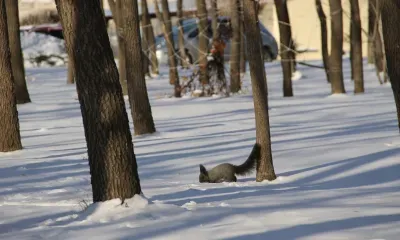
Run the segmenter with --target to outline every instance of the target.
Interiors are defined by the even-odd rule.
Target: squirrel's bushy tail
[[[257,159],[259,159],[260,155],[260,145],[256,143],[253,148],[247,160],[242,164],[238,166],[234,166],[235,168],[235,174],[240,175],[246,175],[252,172],[253,172],[254,169],[256,165]]]

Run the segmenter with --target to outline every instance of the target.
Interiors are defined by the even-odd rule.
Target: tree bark
[[[93,195],[93,201],[98,202],[118,198],[124,200],[140,193],[141,189],[129,126],[128,117],[126,111],[117,69],[114,60],[113,54],[107,34],[105,21],[101,14],[101,10],[98,0],[87,0],[83,1],[69,0],[56,0],[57,9],[60,15],[69,57],[75,61],[75,70],[76,82],[83,120],[85,134],[87,145]],[[86,34],[89,32],[97,34]]]
[[[283,74],[283,97],[289,97],[293,96],[292,81],[291,79],[292,75],[292,66],[291,62],[292,60],[290,46],[291,48],[291,39],[292,41],[291,32],[291,28],[287,9],[286,5],[286,1],[282,0],[274,0],[276,8],[276,11],[279,23],[280,43],[280,47],[281,63]]]
[[[256,181],[259,182],[266,180],[272,180],[276,179],[273,165],[272,156],[269,119],[268,106],[268,93],[265,69],[263,61],[260,31],[258,23],[258,18],[256,12],[254,0],[244,0],[243,6],[244,14],[244,19],[246,23],[245,33],[247,39],[246,44],[249,63],[253,95],[255,114],[257,143],[261,145],[261,153],[257,165],[257,172]]]
[[[242,74],[246,73],[246,61],[245,44],[244,31],[244,27],[243,14],[241,14],[240,32],[241,37],[240,44],[240,71]],[[240,5],[240,13],[244,12],[243,11],[243,9]],[[241,4],[241,1],[238,2]]]
[[[372,32],[372,45],[374,60],[375,66],[377,70],[378,74],[384,72],[386,72],[384,60],[383,45],[381,38],[381,34],[379,29],[380,15],[380,5],[381,5],[380,1],[376,0],[370,0],[371,15],[372,20],[370,21],[373,21]]]
[[[327,82],[330,82],[329,75],[329,62],[328,43],[328,36],[327,27],[326,16],[323,9],[321,2],[321,0],[315,0],[316,8],[320,23],[321,29],[321,50],[324,68],[326,74]]]
[[[397,111],[398,125],[400,131],[400,68],[398,67],[400,63],[400,28],[397,27],[400,20],[400,4],[395,0],[381,0],[381,14],[383,35],[386,57],[387,67],[396,106]]]
[[[375,10],[373,8],[373,1],[377,1],[375,0],[368,0],[368,57],[368,63],[370,64],[374,63],[374,52],[373,45],[374,29],[376,18]]]
[[[364,84],[363,67],[362,44],[362,30],[359,5],[359,0],[350,0],[351,8],[351,37],[351,49],[352,55],[351,59],[353,67],[352,71],[352,75],[354,80],[355,87],[354,88],[354,93],[364,93]]]
[[[72,59],[68,59],[68,70],[67,68],[68,73],[67,80],[67,84],[73,84],[75,83],[74,70],[75,67]]]
[[[174,40],[172,34],[172,27],[170,13],[168,4],[168,0],[161,0],[162,8],[162,15],[160,12],[157,0],[154,0],[156,14],[162,26],[162,27],[168,50],[169,66],[169,74],[170,84],[174,86],[174,93],[175,97],[181,97],[181,90],[179,82],[179,76],[178,74],[175,54],[175,47]]]
[[[17,110],[15,92],[13,75],[11,63],[11,57],[9,49],[9,42],[6,11],[5,0],[0,0],[0,120],[1,124],[0,139],[0,152],[8,152],[22,149],[21,139],[20,135],[18,114]]]
[[[118,46],[118,64],[119,78],[123,93],[123,95],[127,95],[128,93],[126,73],[126,59],[124,42],[122,38],[120,27],[120,24],[122,16],[120,13],[122,9],[121,2],[121,0],[108,0],[109,5],[113,16],[114,16],[114,19],[116,27]]]
[[[151,66],[151,72],[154,74],[158,75],[159,73],[158,60],[156,54],[156,48],[154,32],[149,13],[148,8],[147,1],[141,1],[142,13],[142,23],[144,27],[145,25],[145,31],[141,34],[146,34],[147,44],[148,44],[149,58]]]
[[[207,63],[208,45],[209,43],[207,35],[208,22],[207,18],[208,16],[207,14],[207,10],[205,0],[196,0],[197,8],[197,16],[199,20],[198,23],[198,36],[199,40],[198,55],[198,61],[200,69],[200,82],[203,84],[208,84],[209,81],[207,71]]]
[[[11,62],[14,79],[15,85],[15,89],[17,104],[22,104],[31,102],[26,82],[24,65],[22,53],[20,38],[19,12],[18,7],[18,1],[14,0],[6,0],[5,2],[7,19],[8,27],[9,47],[11,52]]]
[[[240,26],[241,24],[239,10],[239,0],[230,0],[230,6],[231,16],[230,16],[232,32],[231,46],[230,55],[230,91],[235,94],[241,90],[240,67],[240,40],[241,42]]]
[[[189,62],[188,64],[185,48],[184,35],[184,31],[182,26],[183,16],[183,12],[182,7],[183,9],[182,1],[184,0],[177,0],[177,14],[178,22],[177,20],[178,34],[178,41],[179,51],[180,61],[182,68],[188,68],[189,66]]]
[[[127,76],[128,92],[135,135],[139,135],[152,133],[156,131],[152,115],[151,107],[149,101],[145,79],[144,72],[142,71],[144,62],[143,60],[144,56],[142,50],[139,24],[140,20],[139,21],[138,5],[136,0],[120,0],[123,7],[120,13],[122,16],[121,26],[122,30],[122,38],[124,42],[126,54]]]
[[[331,19],[331,52],[329,61],[329,65],[330,72],[329,70],[331,84],[332,94],[345,93],[345,88],[344,86],[342,65],[343,61],[342,59],[343,49],[343,19],[342,14],[343,16],[341,0],[329,0],[330,11]]]
[[[210,11],[211,19],[211,24],[213,35],[213,40],[219,39],[218,38],[219,35],[218,30],[218,9],[217,0],[211,0],[211,13]]]

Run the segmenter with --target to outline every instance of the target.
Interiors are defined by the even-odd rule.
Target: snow
[[[26,67],[35,67],[38,65],[31,61],[36,57],[41,55],[48,56],[54,56],[55,55],[66,59],[66,55],[65,44],[64,40],[41,33],[31,32],[25,31],[21,33],[21,47],[23,51],[24,63]],[[55,61],[55,66],[61,66],[65,65],[64,60],[63,62],[61,58],[53,57],[52,60]],[[40,66],[49,66],[48,64],[44,63]]]
[[[295,98],[282,98],[282,75],[279,61],[266,64],[270,104],[270,116],[274,165],[278,178],[273,181],[255,182],[255,175],[240,177],[236,183],[203,184],[198,182],[199,164],[211,167],[224,162],[239,164],[246,159],[255,141],[255,123],[249,74],[245,75],[244,88],[249,91],[226,98],[169,98],[164,96],[173,92],[168,80],[168,71],[164,66],[159,76],[146,80],[157,130],[155,134],[133,137],[143,194],[126,200],[122,205],[119,199],[92,204],[90,179],[85,140],[75,86],[66,84],[66,67],[40,68],[27,68],[28,86],[33,103],[18,106],[23,150],[0,154],[0,239],[205,239],[386,239],[397,239],[400,234],[400,167],[399,163],[400,145],[395,106],[390,85],[380,85],[372,68],[365,68],[365,94],[354,95],[348,62],[345,58],[345,82],[347,94],[330,95],[330,85],[326,83],[323,70],[298,66],[298,70],[302,77],[293,83]]]

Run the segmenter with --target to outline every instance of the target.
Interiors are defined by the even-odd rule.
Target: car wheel
[[[272,54],[270,50],[267,46],[264,46],[263,51],[263,53],[264,61],[268,62],[272,62],[273,60]]]

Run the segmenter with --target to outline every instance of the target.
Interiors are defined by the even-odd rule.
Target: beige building
[[[288,0],[288,9],[291,22],[293,38],[298,43],[298,47],[304,49],[308,49],[312,52],[305,53],[298,56],[298,60],[315,59],[321,59],[321,54],[320,50],[321,46],[320,28],[320,24],[315,5],[315,0]],[[269,1],[260,16],[260,20],[262,21],[278,40],[279,38],[279,31],[277,18],[273,1]],[[359,0],[360,4],[360,15],[364,32],[362,33],[363,43],[363,53],[365,57],[367,54],[367,35],[365,34],[368,30],[368,0]],[[348,0],[342,1],[343,7],[344,41],[344,49],[347,53],[350,48],[349,40],[350,16],[350,5]],[[322,0],[322,4],[327,17],[328,35],[328,39],[330,39],[330,25],[329,2],[328,0]]]

